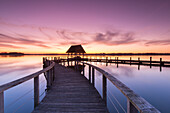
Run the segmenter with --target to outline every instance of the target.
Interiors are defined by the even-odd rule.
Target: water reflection
[[[170,112],[169,106],[170,102],[170,97],[169,99],[170,91],[167,89],[170,89],[170,81],[169,83],[170,78],[169,74],[170,72],[170,68],[158,67],[151,67],[139,65],[133,65],[110,63],[95,62],[91,64],[96,65],[110,73],[129,87],[133,90],[138,94],[143,97],[154,106],[160,110],[161,112],[166,113]],[[23,56],[21,57],[0,57],[0,85],[1,85],[33,73],[42,69],[42,57],[52,57],[50,56]],[[17,113],[30,113],[33,109],[33,90],[32,92],[33,84],[33,79],[20,85],[5,91],[5,113],[10,113],[15,111]],[[114,107],[113,107],[112,103],[115,103],[115,105],[119,110],[123,112],[122,108],[118,104],[114,97],[118,100],[126,111],[126,99],[116,87],[109,81],[107,81],[108,89],[107,95],[109,96],[108,101],[108,107],[111,112],[116,112]],[[95,86],[101,95],[102,87],[102,76],[99,72],[95,71]],[[42,100],[45,95],[46,82],[44,77],[42,74],[40,77],[40,100]],[[101,58],[106,59],[106,57],[109,59],[115,59],[116,56],[83,56],[86,58]],[[162,57],[164,61],[165,60],[170,61],[170,57],[168,56],[153,56],[151,60],[158,60]],[[137,60],[139,56],[118,56],[121,59],[130,59],[130,57]],[[151,56],[140,56],[140,60],[149,60]],[[67,55],[59,55],[57,56],[51,56],[54,57],[67,58]],[[89,68],[85,69],[86,76],[88,79],[88,69]],[[160,69],[162,70],[160,73]]]

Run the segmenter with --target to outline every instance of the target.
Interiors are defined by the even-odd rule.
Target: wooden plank
[[[124,84],[113,76],[102,69],[98,67],[91,64],[82,62],[83,63],[89,65],[94,68],[101,73],[115,85],[124,95],[139,112],[143,113],[147,112],[148,113],[159,113],[161,112],[157,110],[157,109],[144,99],[138,95],[132,90],[129,88]]]
[[[55,67],[55,79],[53,84],[50,89],[47,93],[45,97],[39,105],[34,109],[33,113],[37,113],[54,112],[59,112],[57,113],[63,112],[67,113],[68,112],[78,112],[76,113],[82,112],[86,112],[91,113],[89,112],[107,113],[108,111],[106,106],[103,100],[100,95],[92,84],[89,84],[89,81],[83,76],[78,72],[72,69],[56,64]]]

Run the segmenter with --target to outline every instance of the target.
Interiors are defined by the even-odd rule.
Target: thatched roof
[[[86,53],[82,46],[80,45],[75,45],[73,46],[72,46],[68,49],[66,53]]]

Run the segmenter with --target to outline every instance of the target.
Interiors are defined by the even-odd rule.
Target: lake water
[[[118,69],[116,64],[113,63],[108,65],[107,67],[105,63],[96,63],[96,62],[92,65],[96,65],[105,70],[114,76],[134,91],[145,99],[155,107],[163,113],[170,113],[170,107],[169,109],[170,101],[169,97],[170,93],[170,68],[165,68],[163,67],[161,73],[159,67],[154,67],[150,68],[149,66],[140,66],[140,70],[138,70],[138,65],[119,64]],[[4,57],[0,56],[0,85],[4,84],[23,77],[33,73],[42,69],[42,56],[32,56],[10,57]],[[34,106],[34,96],[33,83],[33,79],[19,85],[9,89],[4,92],[5,104],[5,113],[29,113],[33,110]],[[107,81],[108,89],[108,93],[107,91],[108,96],[107,101],[108,99],[108,108],[110,112],[114,112],[116,113],[118,109],[120,113],[124,113],[126,110],[126,97],[109,81]],[[42,100],[45,95],[46,83],[44,76],[40,74],[40,100]],[[95,81],[95,86],[101,95],[102,87],[102,76],[99,72],[95,71],[96,78]],[[170,61],[170,56],[153,56],[152,60],[158,60],[163,57],[163,60]],[[149,60],[150,56],[140,56],[140,60]],[[103,58],[108,57],[106,56],[87,56],[85,57],[98,58]],[[119,56],[119,59],[129,59],[130,56]],[[61,55],[59,56],[51,56],[53,57],[60,57],[65,58],[68,56]],[[87,78],[88,70],[88,66],[86,66],[85,71]],[[138,59],[139,56],[131,56],[133,60],[134,59]],[[108,56],[109,57],[114,58],[118,56]]]

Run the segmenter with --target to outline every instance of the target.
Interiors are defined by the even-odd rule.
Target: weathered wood
[[[78,72],[75,71],[75,70],[68,68],[65,67],[58,64],[56,64],[55,67],[55,76],[56,78],[53,84],[48,92],[47,92],[45,97],[40,104],[36,107],[32,113],[36,113],[55,112],[60,113],[65,112],[63,113],[74,112],[78,112],[76,113],[84,112],[89,113],[93,112],[98,113],[108,113],[107,108],[103,100],[100,95],[95,88],[95,87],[92,86],[87,79]]]
[[[85,66],[83,63],[83,76],[85,76],[85,68],[84,70]]]
[[[132,103],[128,100],[127,101],[127,113],[138,113],[138,110],[132,105],[134,104],[130,104]]]
[[[103,101],[104,99],[105,104],[107,104],[107,83],[105,75],[103,75],[103,79],[102,80],[103,82],[102,87],[103,85],[102,89],[103,88],[102,92],[103,96]]]
[[[88,63],[82,62],[83,63],[89,65],[94,68],[101,73],[115,85],[122,93],[122,95],[123,93],[125,97],[126,95],[126,97],[140,113],[160,113],[160,111],[159,111],[144,99],[138,95],[132,90],[129,88],[124,84],[113,76],[102,69],[98,67]]]
[[[89,66],[89,81],[91,84],[91,66]]]
[[[22,83],[36,77],[45,72],[51,69],[55,64],[54,61],[51,65],[44,69],[32,74],[22,78],[16,80],[8,83],[0,86],[0,93],[10,88]]]
[[[92,85],[95,86],[95,71],[93,67],[92,70]]]
[[[38,76],[34,78],[34,107],[36,107],[39,103],[39,76]]]
[[[51,82],[50,71],[47,71],[47,89],[49,89],[51,85]]]
[[[4,113],[4,92],[0,92],[0,113]]]

